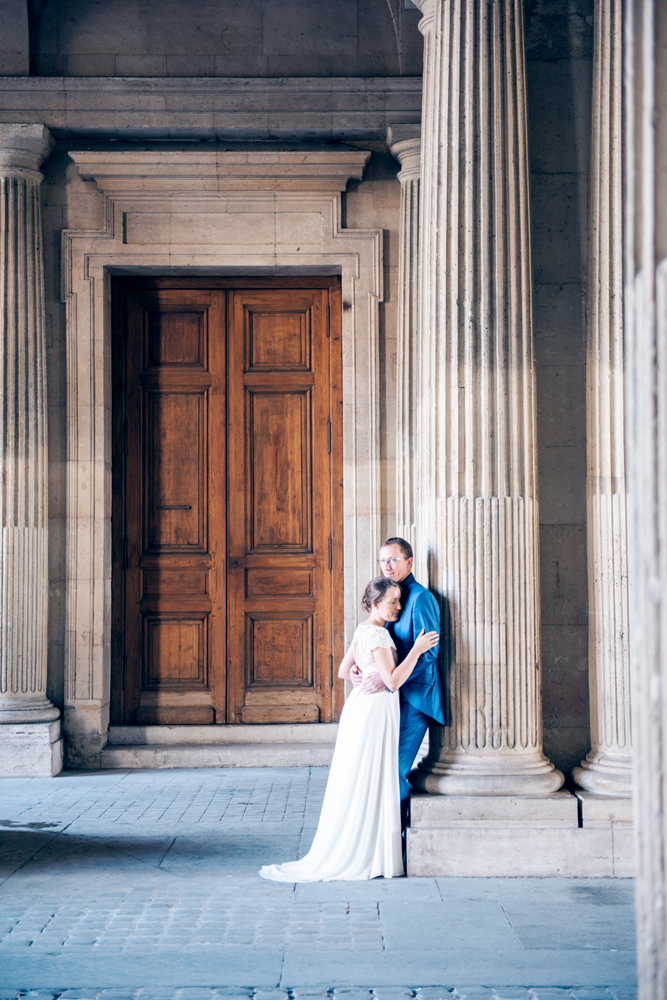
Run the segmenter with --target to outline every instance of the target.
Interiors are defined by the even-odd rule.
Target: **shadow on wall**
[[[452,725],[451,706],[449,696],[449,683],[451,668],[455,651],[455,638],[452,624],[451,603],[448,598],[432,585],[432,581],[438,579],[438,558],[435,552],[430,548],[427,557],[428,588],[438,603],[440,611],[441,633],[441,640],[439,650],[439,662],[445,702],[444,714],[447,727]]]
[[[586,544],[586,460],[585,313],[588,176],[591,127],[593,0],[529,0],[526,6],[527,95],[530,163],[534,338],[537,391],[538,489],[540,508],[540,572],[543,741],[545,755],[565,774],[587,754],[590,745],[588,677],[588,612]]]

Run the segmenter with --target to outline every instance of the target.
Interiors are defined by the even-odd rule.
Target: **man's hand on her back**
[[[354,687],[362,685],[362,691],[366,694],[371,694],[378,693],[387,689],[378,672],[370,673],[364,680],[362,672],[357,664],[353,664],[350,670],[350,680]]]
[[[362,672],[358,665],[355,662],[350,669],[350,681],[355,688],[361,684],[363,679]]]
[[[363,680],[362,687],[362,691],[366,694],[370,694],[379,693],[386,690],[386,686],[379,673],[377,672],[372,672]]]

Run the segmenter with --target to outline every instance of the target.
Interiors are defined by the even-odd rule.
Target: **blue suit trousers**
[[[403,697],[401,701],[400,716],[400,728],[398,752],[398,758],[400,793],[401,802],[410,796],[411,786],[408,780],[408,775],[412,767],[420,746],[433,719],[415,707]]]

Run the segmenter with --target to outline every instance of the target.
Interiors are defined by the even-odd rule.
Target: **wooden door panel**
[[[259,307],[247,309],[244,317],[246,328],[246,371],[310,371],[311,341],[310,313],[308,309],[304,310],[282,311],[280,305],[272,309],[268,300]]]
[[[144,688],[158,687],[164,684],[183,684],[202,686],[206,680],[206,617],[199,620],[175,619],[164,619],[145,615],[143,621],[145,646],[144,665]]]
[[[312,420],[310,410],[310,388],[302,392],[248,388],[246,396],[247,403],[248,471],[253,486],[248,493],[251,506],[247,518],[248,538],[246,544],[247,552],[296,550],[311,551],[312,543],[310,535],[312,490],[309,433]]]
[[[207,450],[206,443],[207,411],[205,390],[197,393],[177,392],[155,392],[145,386],[145,418],[147,504],[146,551],[151,552],[188,549],[205,552],[207,536],[206,464]]]
[[[255,693],[259,693],[259,689],[286,685],[312,687],[312,635],[313,627],[312,614],[307,612],[295,618],[289,618],[279,612],[246,614],[247,631],[246,646],[249,656],[247,671],[249,687]]]
[[[280,568],[280,594],[290,597],[302,596],[313,597],[313,572],[307,569]],[[276,571],[268,567],[264,569],[246,569],[246,598],[270,597],[274,595],[276,587]]]
[[[159,303],[152,306],[146,302],[146,322],[145,326],[147,341],[146,359],[149,367],[159,369],[167,365],[192,368],[196,367],[202,370],[206,370],[207,324],[207,315],[205,310],[195,308],[189,312],[177,305],[167,312]]]
[[[331,428],[330,343],[327,327],[328,288],[232,291],[229,297],[229,510],[228,533],[229,563],[229,721],[260,722],[324,721],[331,717],[332,600],[330,558],[332,531],[330,438]]]
[[[213,649],[224,649],[225,616],[224,426],[225,334],[224,293],[213,291],[132,289],[126,295],[126,378],[127,450],[125,473],[127,557],[125,596],[125,721],[147,724],[209,723],[225,717],[225,658],[214,657]],[[220,497],[215,503],[209,502],[212,490]]]

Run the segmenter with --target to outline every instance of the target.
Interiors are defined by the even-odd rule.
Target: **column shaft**
[[[588,480],[587,487],[590,699],[591,703],[591,751],[574,774],[576,782],[587,791],[624,796],[631,795],[632,744],[628,620],[627,544],[624,429],[623,280],[622,0],[600,0],[595,10],[594,73],[592,130],[587,348],[587,428]]]
[[[0,318],[2,345],[0,356],[0,444],[3,464],[0,490],[0,765],[5,773],[51,773],[52,767],[53,721],[59,717],[59,710],[50,703],[46,695],[47,677],[47,433],[46,364],[44,329],[44,306],[39,165],[50,147],[50,134],[40,125],[0,125]],[[37,748],[42,741],[44,753]]]
[[[418,315],[419,200],[420,194],[420,125],[394,125],[388,131],[388,143],[391,153],[402,166],[397,178],[401,186],[399,237],[397,344],[397,423],[396,452],[397,534],[415,544],[415,452],[417,444],[416,412],[418,340],[419,336]]]
[[[528,169],[522,6],[519,0],[419,0],[425,44],[420,249],[419,445],[417,463],[419,544],[426,551],[430,586],[440,593],[450,622],[449,647],[443,658],[448,675],[448,725],[432,738],[430,755],[413,776],[416,787],[438,794],[543,794],[559,788],[564,778],[542,754],[541,736],[535,386],[532,339]]]
[[[626,444],[630,597],[630,624],[634,742],[633,793],[635,818],[637,933],[640,1000],[663,1000],[667,995],[667,444],[667,85],[667,5],[653,0],[628,0],[624,24],[625,90],[625,270],[624,325],[626,357]]]

